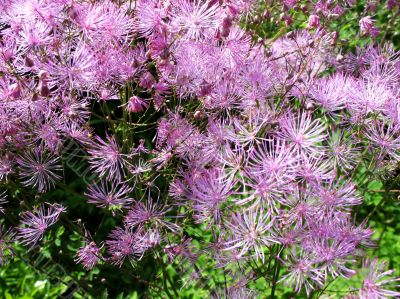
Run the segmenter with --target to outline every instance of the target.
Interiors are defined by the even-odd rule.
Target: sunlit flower
[[[96,141],[92,143],[92,144],[88,152],[90,154],[89,158],[89,162],[93,170],[98,173],[100,177],[106,177],[110,179],[115,178],[119,181],[122,179],[125,174],[126,170],[126,156],[122,154],[119,146],[116,141],[114,136],[107,136],[105,141],[100,136],[96,136]]]
[[[222,14],[218,5],[212,5],[211,1],[204,1],[196,0],[192,1],[184,0],[178,0],[173,2],[174,4],[171,14],[172,24],[173,29],[185,39],[198,40],[208,36],[212,36],[217,28],[218,25],[221,20]]]
[[[243,213],[239,213],[232,216],[232,220],[226,223],[230,233],[232,236],[232,240],[227,241],[225,250],[230,250],[236,248],[240,249],[240,255],[243,255],[250,251],[254,252],[254,256],[258,259],[260,259],[264,262],[265,257],[264,248],[280,242],[273,236],[273,219],[271,219],[271,215],[264,209],[251,209]]]
[[[113,213],[117,210],[129,207],[133,200],[129,195],[133,190],[131,187],[123,183],[112,183],[102,180],[100,184],[94,184],[89,187],[84,195],[88,198],[88,202],[94,204],[99,207],[104,208],[110,209]]]
[[[288,141],[296,148],[299,152],[304,151],[308,153],[320,153],[322,150],[322,141],[326,139],[325,126],[318,120],[312,120],[311,114],[306,112],[302,112],[298,114],[294,114],[293,112],[289,112],[281,118],[279,122],[282,129],[279,133],[279,137]]]
[[[21,225],[17,228],[18,233],[16,238],[24,245],[30,245],[30,248],[32,248],[42,239],[45,232],[49,227],[55,224],[58,220],[61,214],[67,210],[64,207],[58,204],[43,204],[38,208],[36,208],[32,211],[28,211],[24,212],[21,216]]]
[[[372,259],[374,260],[366,259],[363,262],[363,268],[364,278],[362,286],[359,293],[361,299],[367,299],[400,298],[400,292],[393,290],[399,288],[398,281],[400,281],[400,278],[392,278],[391,276],[394,272],[394,270],[385,270],[386,264],[385,262],[378,262],[377,258]]]

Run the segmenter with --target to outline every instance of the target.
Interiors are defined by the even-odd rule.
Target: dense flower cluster
[[[366,222],[356,224],[352,212],[363,200],[351,178],[358,166],[366,159],[373,168],[385,172],[387,168],[400,160],[400,54],[389,45],[382,47],[372,45],[357,49],[356,53],[342,53],[337,45],[338,33],[322,26],[352,8],[352,1],[319,1],[302,8],[310,16],[304,29],[289,32],[270,40],[257,40],[257,35],[242,28],[241,22],[257,15],[258,1],[245,0],[225,1],[203,0],[76,1],[72,0],[8,0],[0,2],[0,178],[5,184],[12,183],[37,190],[38,196],[60,185],[70,145],[82,149],[90,171],[99,180],[91,180],[83,195],[88,203],[105,210],[122,224],[113,229],[106,240],[95,240],[85,232],[84,244],[77,253],[76,260],[89,270],[100,261],[122,266],[126,259],[139,260],[146,254],[166,254],[171,261],[184,260],[182,267],[194,268],[197,257],[203,253],[218,267],[227,268],[239,287],[215,292],[215,298],[252,298],[257,295],[246,287],[245,281],[254,279],[254,274],[245,271],[253,263],[285,268],[285,275],[274,280],[291,286],[297,293],[304,289],[308,294],[320,289],[337,277],[350,277],[356,273],[355,262],[363,257],[363,249],[373,245],[371,238],[373,231]],[[0,234],[0,264],[6,261],[5,254],[12,254],[10,238],[32,247],[41,240],[46,230],[58,220],[69,206],[65,201],[62,206],[58,203],[42,203],[38,209],[22,212],[15,236],[10,232]],[[360,298],[400,297],[400,292],[382,289],[377,280],[385,274],[375,260],[366,262],[370,271],[360,291]],[[190,224],[211,232],[211,240],[202,240],[200,247],[194,245],[186,230]],[[359,20],[360,34],[377,36],[380,32],[369,15]],[[145,119],[150,113],[157,114],[155,136],[138,141],[139,131],[153,128]],[[103,113],[106,132],[92,125],[98,113]],[[295,1],[281,1],[282,11],[297,10]],[[8,207],[5,193],[0,196],[0,213]],[[283,19],[289,26],[292,22],[290,13],[285,13]],[[30,201],[24,203],[35,207],[40,202]]]

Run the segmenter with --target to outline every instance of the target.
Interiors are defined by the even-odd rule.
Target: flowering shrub
[[[364,200],[360,182],[381,178],[388,181],[394,176],[400,156],[400,53],[385,40],[398,20],[399,3],[391,0],[378,7],[393,10],[383,33],[371,15],[379,9],[370,2],[361,14],[354,1],[283,1],[276,3],[245,0],[228,1],[198,0],[81,1],[77,0],[5,0],[0,3],[0,178],[5,191],[0,197],[0,211],[4,216],[0,244],[0,263],[5,264],[17,255],[19,244],[26,246],[28,255],[35,250],[49,253],[61,246],[59,237],[66,231],[71,237],[63,258],[74,260],[90,272],[99,267],[130,276],[151,296],[178,298],[186,287],[201,290],[215,298],[275,298],[280,287],[286,286],[296,293],[317,298],[323,295],[331,283],[341,277],[349,279],[363,273],[358,283],[342,295],[348,298],[373,298],[400,297],[391,271],[384,271],[384,264],[367,256],[368,248],[376,246],[368,216],[361,220],[357,214]],[[139,268],[145,264],[153,267],[146,281]],[[345,22],[353,22],[357,12],[355,33],[347,31]],[[364,261],[362,270],[358,271],[358,261]],[[215,279],[216,273],[222,273],[223,280]],[[356,49],[353,39],[361,39]],[[263,279],[264,289],[256,285]]]

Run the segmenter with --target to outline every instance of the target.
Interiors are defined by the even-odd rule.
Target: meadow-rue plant
[[[319,298],[336,279],[352,279],[359,272],[364,273],[363,279],[339,296],[350,298],[400,298],[397,281],[374,257],[368,257],[370,248],[377,246],[373,240],[374,226],[356,216],[363,203],[363,194],[356,183],[361,168],[371,181],[377,172],[387,179],[400,161],[400,54],[392,44],[384,43],[389,27],[380,28],[373,16],[377,9],[371,4],[356,18],[353,38],[363,40],[358,46],[342,37],[345,21],[353,20],[357,5],[352,1],[152,0],[92,1],[68,0],[3,0],[0,4],[0,211],[5,218],[0,227],[0,264],[6,264],[15,254],[13,246],[25,245],[29,249],[57,246],[48,233],[58,223],[79,236],[81,243],[70,257],[88,271],[98,266],[111,265],[124,276],[127,271],[141,281],[135,267],[145,260],[150,260],[162,273],[146,286],[161,297],[178,298],[187,286],[206,290],[211,298],[275,298],[278,287],[287,286],[296,293]],[[204,276],[199,262],[205,260],[208,267],[223,274],[223,282]],[[77,203],[58,195],[57,189],[79,197],[79,212],[75,215]],[[254,286],[261,277],[265,279],[268,294]],[[182,275],[177,288],[171,276],[171,268]],[[71,171],[75,173],[83,188],[71,184]],[[399,10],[399,4],[389,0],[384,6]],[[77,174],[76,163],[86,168],[85,175]]]

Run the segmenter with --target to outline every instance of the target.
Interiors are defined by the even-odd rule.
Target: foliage
[[[6,0],[0,3],[0,184],[4,192],[0,192],[0,297],[5,298],[211,298],[373,298],[400,297],[392,269],[400,270],[400,227],[395,218],[399,214],[400,106],[400,22],[398,1],[374,2],[356,1],[154,0],[122,1]]]

